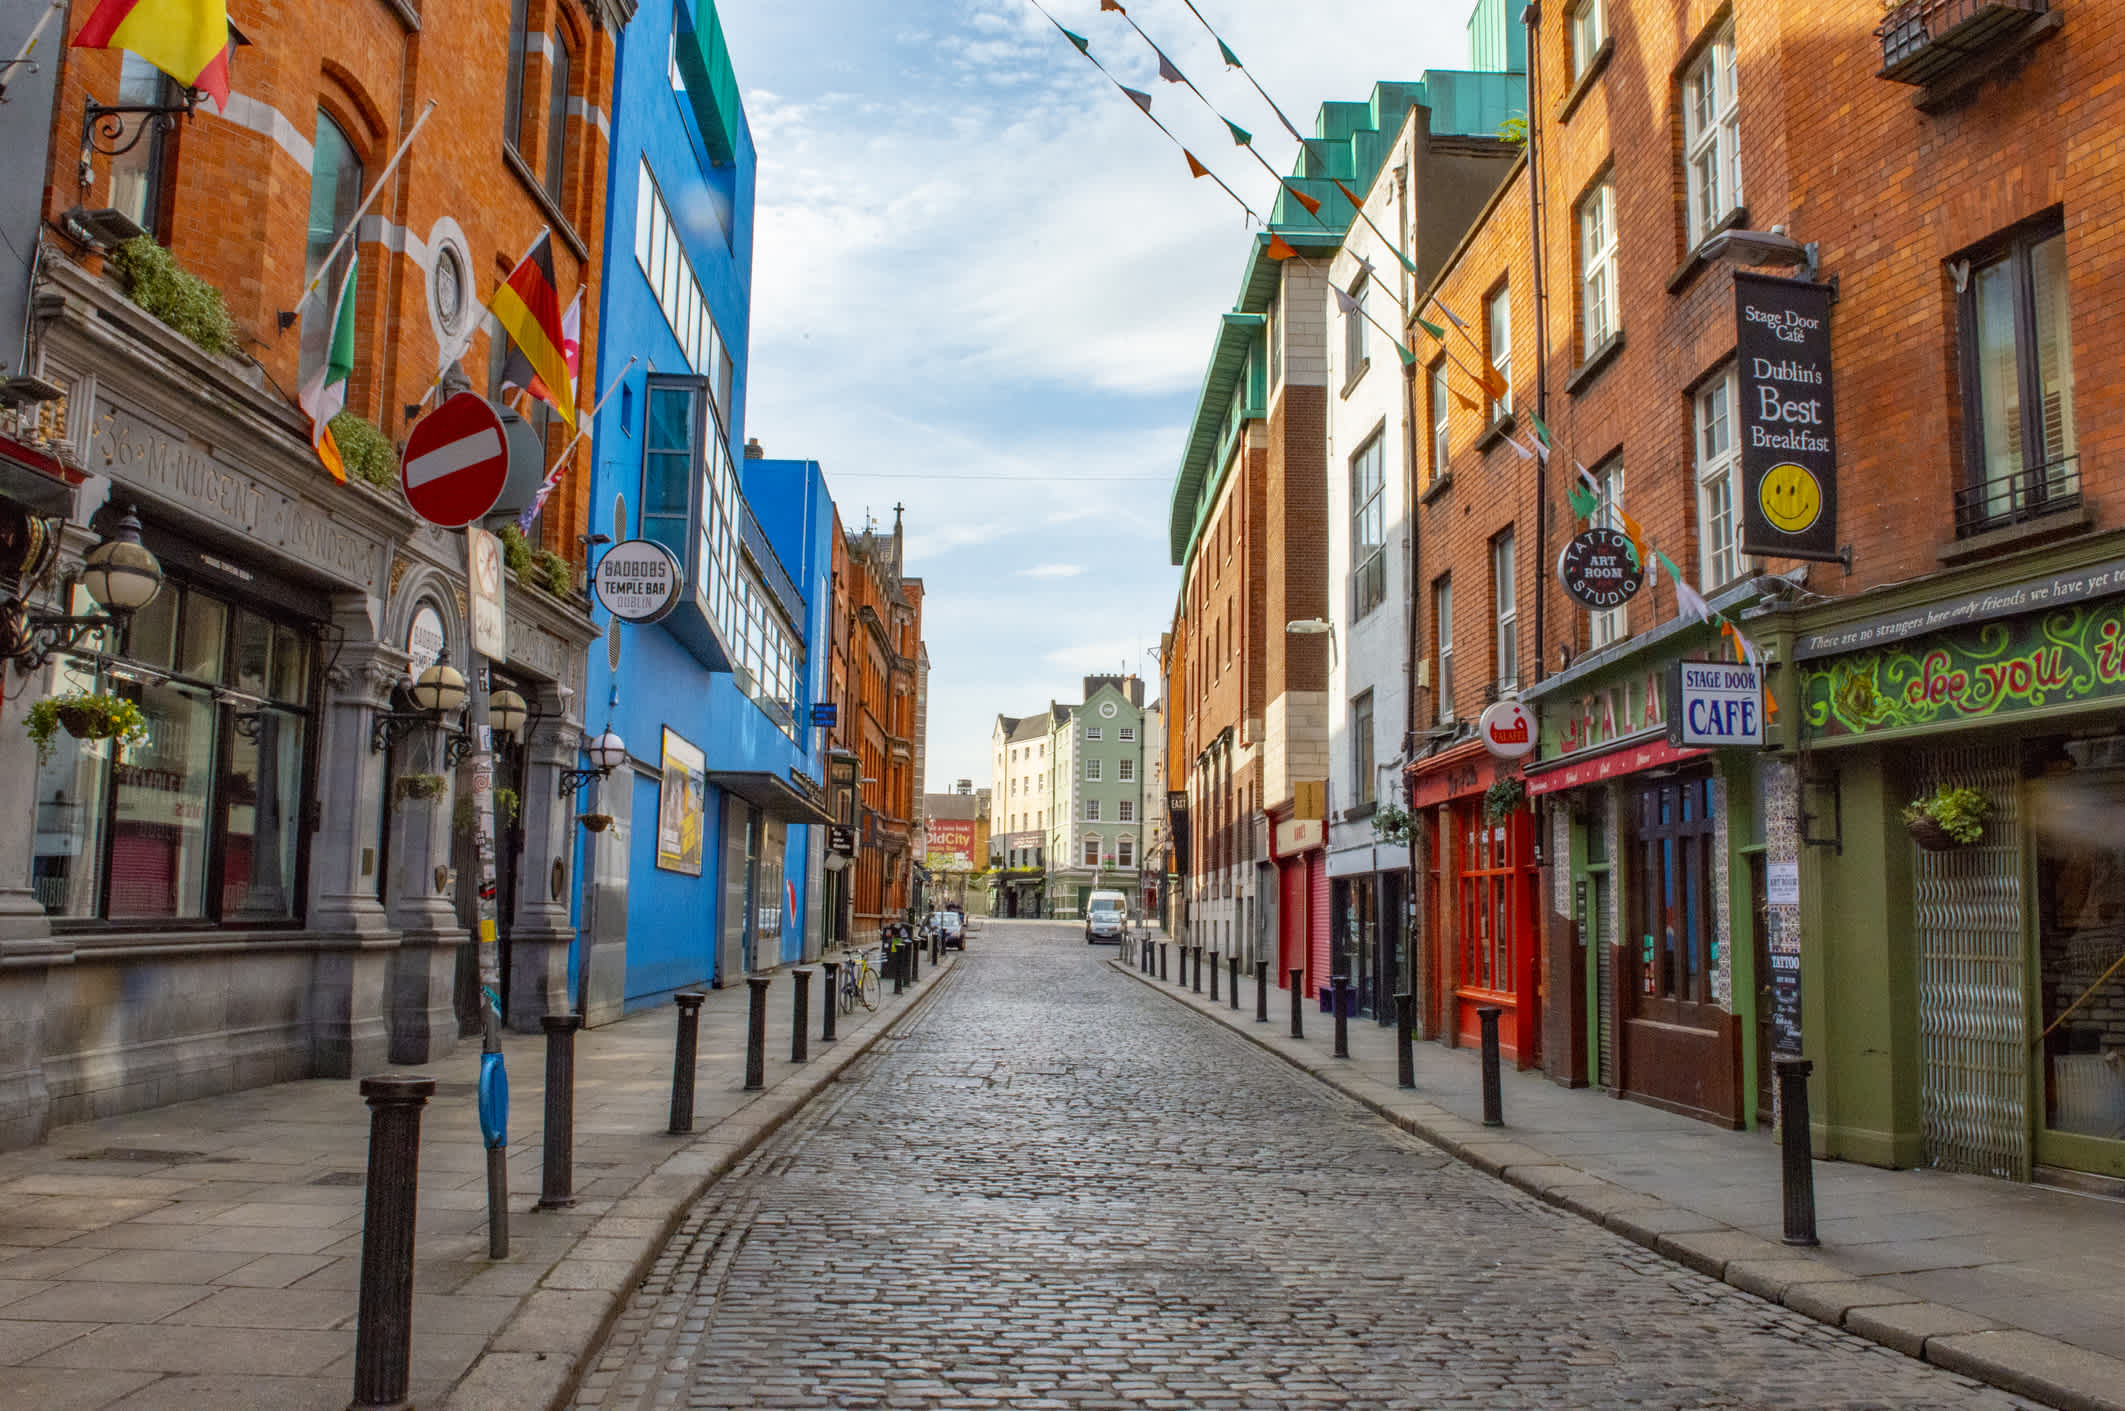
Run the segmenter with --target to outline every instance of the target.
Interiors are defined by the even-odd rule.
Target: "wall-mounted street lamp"
[[[1802,243],[1790,237],[1783,226],[1774,225],[1767,231],[1732,229],[1721,231],[1705,239],[1699,247],[1700,254],[1707,259],[1730,258],[1744,266],[1800,266],[1805,278],[1813,282],[1818,270],[1819,247],[1815,242]]]
[[[19,595],[0,601],[0,659],[11,661],[24,673],[42,668],[56,651],[70,650],[91,634],[107,627],[121,630],[132,615],[156,598],[164,578],[156,557],[140,541],[140,521],[130,505],[118,509],[115,527],[87,554],[80,581],[102,614],[66,615],[29,612]],[[49,559],[57,540],[50,522],[24,515],[12,526],[24,541],[20,551],[25,562],[16,582],[26,585]]]
[[[447,651],[419,675],[407,692],[415,709],[404,711],[378,711],[372,725],[371,752],[383,753],[410,731],[423,727],[444,728],[446,719],[461,712],[469,695],[464,676],[447,662]],[[472,752],[471,736],[463,730],[448,730],[444,758],[451,768],[461,764]]]
[[[565,800],[588,782],[604,779],[627,761],[628,754],[624,741],[607,726],[604,732],[584,746],[593,766],[587,769],[568,769],[561,772],[559,783],[559,796]]]
[[[1285,630],[1288,634],[1302,636],[1326,635],[1329,639],[1331,650],[1331,667],[1339,665],[1339,650],[1334,625],[1324,618],[1287,621]]]
[[[489,702],[490,726],[494,731],[520,740],[530,713],[524,698],[513,690],[505,689],[493,693]]]

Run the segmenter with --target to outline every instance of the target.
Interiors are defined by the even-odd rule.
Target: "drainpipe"
[[[1538,138],[1539,4],[1531,0],[1522,13],[1527,36],[1528,135],[1527,150],[1531,228],[1531,262],[1537,320],[1536,337],[1537,413],[1547,425],[1547,297],[1544,279],[1542,179]],[[1548,596],[1548,459],[1537,456],[1536,473],[1537,488],[1535,637],[1537,648],[1534,678],[1539,683],[1547,675],[1546,605]]]

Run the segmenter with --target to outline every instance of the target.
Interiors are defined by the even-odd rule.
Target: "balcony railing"
[[[1955,492],[1955,535],[1960,539],[2078,509],[2081,504],[2081,483],[2077,457],[2071,457],[2006,476],[1990,479]]]
[[[1966,64],[1995,57],[2013,47],[2050,13],[2049,0],[1907,0],[1886,13],[1876,32],[1882,43],[1883,67],[1879,76],[1893,81],[1920,86],[1933,85]]]

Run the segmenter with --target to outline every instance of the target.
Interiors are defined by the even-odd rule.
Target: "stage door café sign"
[[[1829,328],[1830,289],[1826,285],[1739,272],[1734,277],[1737,305],[1738,425],[1743,482],[1742,549],[1745,554],[1790,559],[1838,561],[1835,445]]]

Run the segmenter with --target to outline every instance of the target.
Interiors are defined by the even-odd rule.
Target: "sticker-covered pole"
[[[486,1151],[490,1259],[509,1257],[508,1182],[506,1159],[508,1091],[500,1039],[500,971],[497,920],[497,843],[494,810],[493,774],[495,759],[489,723],[490,680],[487,658],[477,650],[480,627],[475,623],[467,720],[472,746],[472,805],[477,872],[477,960],[482,999],[482,1047],[479,1089],[479,1110]],[[478,529],[467,532],[467,549],[475,617],[481,612],[482,573],[490,576],[498,598],[500,541]]]

